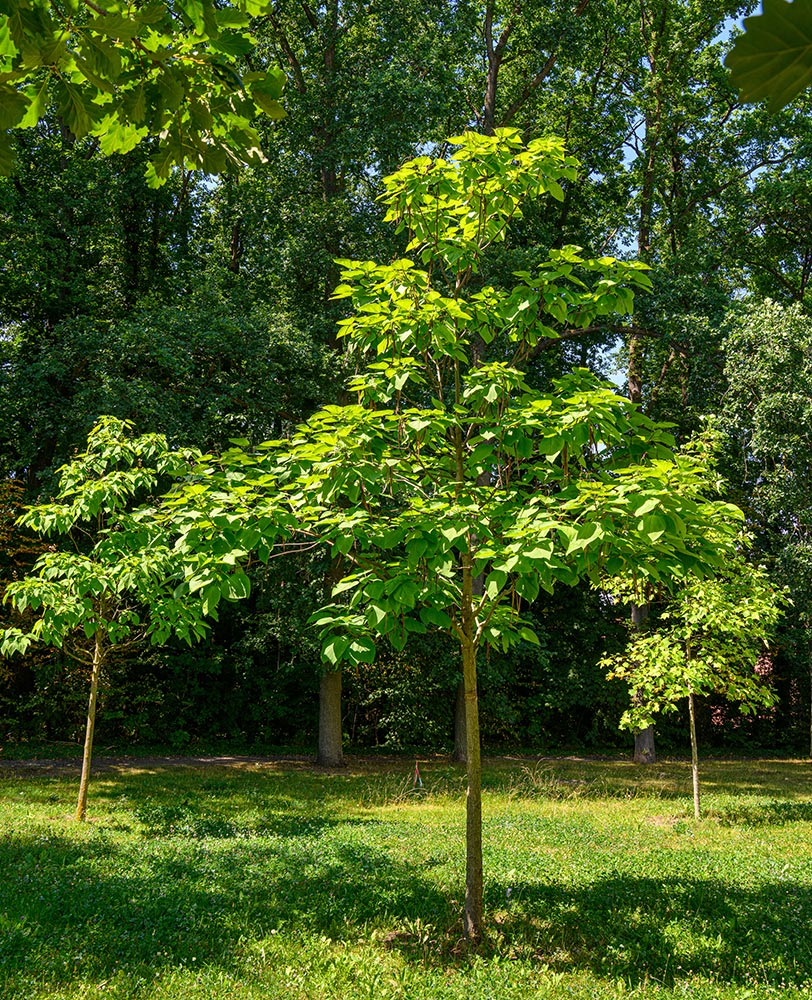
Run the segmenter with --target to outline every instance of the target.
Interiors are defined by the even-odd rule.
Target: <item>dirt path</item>
[[[236,755],[214,756],[164,756],[134,757],[126,756],[102,756],[94,758],[92,767],[93,773],[140,770],[154,770],[173,767],[228,767],[269,766],[281,764],[316,766],[313,756],[289,754],[274,756],[250,756]],[[78,773],[81,769],[81,758],[11,760],[0,759],[0,774],[11,772],[18,774],[27,772],[44,773]]]
[[[152,771],[167,768],[187,767],[264,768],[290,768],[322,772],[339,770],[348,774],[365,774],[391,771],[399,773],[416,758],[411,755],[346,755],[344,769],[325,768],[317,764],[314,755],[292,754],[274,755],[109,756],[93,757],[92,773],[111,773],[129,771]],[[5,760],[0,756],[0,775],[32,773],[47,774],[80,774],[82,758],[37,758],[22,760]],[[531,756],[497,755],[482,759],[491,765],[509,767],[566,761],[594,762],[627,761],[624,756],[560,755]],[[421,754],[416,757],[420,764],[437,763],[455,766],[462,772],[465,765],[453,765],[450,756],[442,754]]]

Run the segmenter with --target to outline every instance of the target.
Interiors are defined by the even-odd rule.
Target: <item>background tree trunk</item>
[[[654,727],[650,726],[643,730],[635,733],[635,743],[633,761],[637,764],[652,764],[656,762],[656,756],[654,738]]]
[[[321,673],[319,698],[318,764],[328,767],[340,767],[344,765],[342,742],[342,676],[340,670],[325,671]]]

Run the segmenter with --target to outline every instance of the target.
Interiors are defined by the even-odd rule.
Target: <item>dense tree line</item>
[[[517,127],[526,139],[556,133],[582,166],[561,197],[528,208],[478,280],[508,288],[514,272],[536,265],[550,247],[569,243],[650,265],[653,291],[636,296],[634,315],[595,322],[537,346],[526,376],[539,390],[579,366],[613,377],[649,416],[672,423],[683,442],[713,413],[720,434],[726,495],[744,509],[756,540],[753,556],[795,602],[779,631],[771,666],[779,705],[749,720],[707,699],[698,710],[708,740],[729,746],[807,746],[812,700],[808,448],[810,321],[809,164],[812,142],[808,97],[775,114],[739,103],[723,65],[731,23],[753,4],[675,0],[620,0],[616,2],[365,4],[329,0],[324,4],[277,2],[254,25],[257,65],[281,65],[286,72],[285,119],[258,122],[265,163],[219,179],[178,170],[157,190],[144,179],[149,139],[128,154],[102,158],[93,137],[78,138],[56,113],[19,136],[17,173],[0,180],[0,460],[4,477],[25,488],[2,498],[4,578],[21,574],[37,547],[11,534],[20,503],[51,495],[56,470],[79,448],[102,412],[133,420],[139,432],[160,431],[173,443],[219,453],[235,438],[257,441],[286,434],[321,404],[341,398],[352,364],[335,332],[348,307],[331,296],[340,280],[335,258],[391,260],[404,252],[404,239],[382,221],[381,178],[413,154],[446,152],[445,138],[461,131]],[[172,643],[111,659],[100,738],[184,746],[194,738],[277,744],[315,740],[320,670],[318,637],[306,624],[330,580],[329,559],[320,552],[255,568],[251,599],[225,609],[206,644],[188,650]],[[625,648],[629,609],[586,585],[537,598],[530,610],[541,644],[491,652],[481,667],[483,736],[490,746],[604,745],[616,741],[626,692],[599,667],[601,657]],[[458,667],[441,641],[417,635],[404,650],[382,650],[377,661],[344,670],[342,727],[356,745],[452,747]],[[15,737],[75,738],[83,724],[86,681],[65,657],[42,653],[2,664],[0,731]]]

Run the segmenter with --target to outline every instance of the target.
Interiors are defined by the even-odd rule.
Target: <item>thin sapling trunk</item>
[[[689,692],[688,699],[689,709],[692,762],[692,777],[694,816],[697,821],[701,818],[698,761],[698,755],[695,714],[695,701],[693,692]]]
[[[467,756],[467,745],[465,719],[466,719],[465,686],[464,679],[460,678],[455,694],[454,717],[454,741],[453,760],[460,763],[466,762]]]
[[[75,819],[80,822],[85,820],[86,815],[88,787],[90,778],[97,700],[100,675],[104,662],[104,651],[102,631],[99,627],[95,634],[91,674],[91,679],[83,754],[82,770]]]
[[[466,884],[464,914],[464,932],[470,944],[475,945],[482,940],[484,929],[483,904],[483,884],[481,766],[476,660],[476,650],[473,644],[465,643],[462,647],[462,654],[465,694],[467,787],[466,802]]]

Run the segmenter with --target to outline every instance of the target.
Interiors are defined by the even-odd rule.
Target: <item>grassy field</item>
[[[195,768],[151,768],[98,775],[91,787],[90,822],[81,827],[69,820],[76,789],[76,775],[0,772],[0,999],[5,1000],[108,998],[155,1000],[345,1000],[358,998],[428,1000],[528,1000],[532,998],[812,998],[812,764],[801,761],[716,762],[705,766],[705,820],[691,819],[689,768],[672,761],[644,770],[622,762],[566,760],[540,762],[500,759],[485,767],[486,900],[491,937],[481,955],[468,955],[460,937],[461,894],[464,878],[464,776],[442,760],[421,763],[425,789],[411,792],[412,760],[357,762],[340,774],[319,773],[301,764]]]

